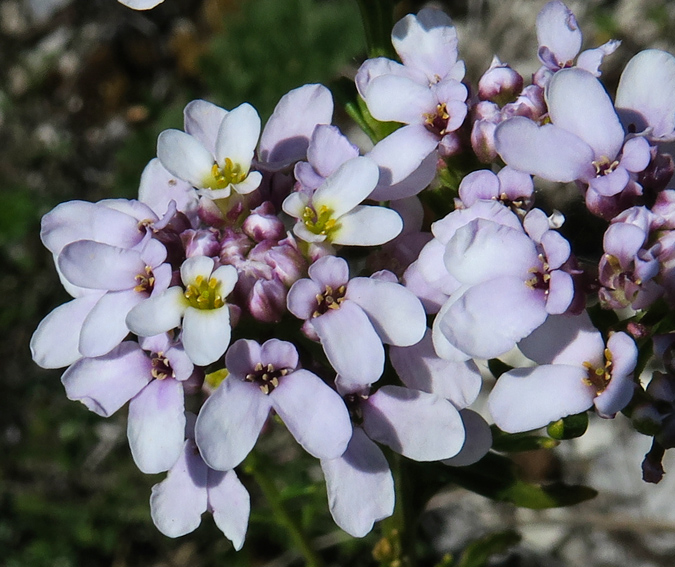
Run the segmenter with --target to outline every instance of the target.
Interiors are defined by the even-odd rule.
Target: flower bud
[[[230,264],[236,266],[240,263],[245,261],[247,255],[253,245],[250,239],[244,234],[238,231],[231,229],[226,229],[223,233],[220,243],[220,259],[222,264]]]
[[[251,212],[242,225],[243,232],[256,242],[261,242],[268,239],[275,240],[281,239],[285,233],[285,228],[282,222],[276,215],[275,209],[271,202],[266,201]]]
[[[495,140],[494,135],[496,128],[496,124],[485,120],[479,120],[474,122],[471,134],[471,143],[473,151],[481,162],[486,163],[491,163],[497,158],[497,152],[495,146]]]
[[[180,235],[183,246],[185,250],[186,257],[197,256],[204,256],[213,257],[218,256],[221,246],[218,240],[218,234],[216,230],[212,229],[204,229],[194,230],[190,229],[185,231]]]
[[[521,91],[523,87],[523,77],[516,71],[506,64],[501,63],[498,58],[494,56],[490,67],[483,75],[480,79],[478,85],[478,95],[481,100],[488,100],[497,104],[501,107],[515,99]]]
[[[287,288],[282,282],[276,279],[270,280],[257,280],[253,286],[248,301],[248,307],[249,311],[254,318],[262,322],[274,323],[280,321],[286,310],[286,304]]]

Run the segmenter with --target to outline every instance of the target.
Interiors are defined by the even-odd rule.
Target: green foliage
[[[474,541],[464,550],[456,567],[482,567],[486,566],[492,555],[501,554],[520,542],[521,536],[512,530],[508,530],[487,535]]]
[[[512,434],[501,431],[496,425],[492,426],[493,443],[492,447],[495,451],[502,452],[519,452],[536,450],[541,449],[550,449],[558,445],[558,441],[549,437],[532,435],[528,432]]]
[[[212,39],[207,55],[202,60],[202,75],[216,103],[230,109],[246,101],[258,109],[263,119],[269,116],[280,97],[290,90],[307,83],[330,81],[347,64],[364,51],[363,33],[360,28],[357,8],[353,0],[335,0],[319,2],[312,0],[250,0],[243,3],[240,11],[228,15],[224,33]]]
[[[368,48],[368,57],[373,58],[382,56],[394,59],[395,55],[391,42],[391,31],[394,24],[393,17],[393,0],[357,0],[360,10]]]
[[[587,411],[579,414],[568,416],[548,425],[547,432],[551,438],[559,440],[566,440],[580,437],[587,431],[589,420]]]

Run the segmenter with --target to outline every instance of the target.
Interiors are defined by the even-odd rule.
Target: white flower
[[[214,270],[214,259],[203,256],[196,256],[187,259],[181,266],[181,278],[185,288],[174,286],[157,296],[149,299],[138,305],[129,312],[126,321],[130,330],[140,336],[153,336],[170,330],[182,325],[182,340],[185,351],[194,364],[204,366],[213,362],[223,355],[229,344],[231,335],[229,311],[225,298],[231,293],[237,281],[237,271],[232,265],[221,266]]]
[[[384,207],[358,205],[368,197],[377,184],[379,177],[379,168],[375,162],[365,157],[356,157],[345,162],[318,187],[311,197],[304,193],[298,192],[293,193],[284,200],[282,207],[287,214],[298,219],[293,229],[296,236],[308,242],[327,242],[342,245],[375,246],[390,241],[401,232],[403,225],[400,216],[394,211]]]

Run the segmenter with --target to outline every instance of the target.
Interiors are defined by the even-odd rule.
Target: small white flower
[[[165,332],[182,325],[182,340],[185,351],[194,364],[204,366],[213,362],[223,355],[229,344],[231,333],[229,311],[225,298],[231,293],[237,281],[237,271],[232,265],[221,266],[214,270],[214,259],[203,256],[196,256],[187,259],[181,266],[181,278],[185,288],[174,286],[157,296],[144,301],[129,312],[126,321],[130,330],[140,336],[152,336]]]
[[[317,188],[311,197],[304,193],[296,192],[288,196],[282,204],[283,211],[299,220],[292,229],[297,236],[307,242],[326,242],[343,245],[373,246],[383,244],[395,238],[401,231],[403,226],[401,218],[394,210],[383,207],[358,205],[368,197],[377,184],[379,177],[379,168],[375,162],[365,157],[356,157],[345,162]]]

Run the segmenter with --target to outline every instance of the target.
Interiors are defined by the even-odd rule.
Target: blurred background
[[[44,371],[32,363],[27,343],[40,320],[53,308],[69,299],[58,283],[51,258],[39,241],[40,217],[61,202],[73,199],[135,198],[142,169],[154,156],[157,133],[169,127],[182,128],[182,109],[188,101],[202,97],[229,109],[247,100],[267,119],[282,94],[309,81],[329,84],[341,76],[352,77],[365,55],[365,41],[356,0],[167,0],[151,12],[134,12],[112,0],[0,0],[0,475],[0,564],[10,567],[180,567],[302,564],[287,546],[287,535],[272,520],[259,491],[244,474],[242,479],[253,495],[252,517],[244,550],[236,554],[207,515],[196,533],[171,541],[152,526],[148,503],[150,489],[164,475],[146,476],[135,469],[126,442],[126,410],[104,420],[65,398],[58,371]],[[492,565],[565,565],[673,567],[675,554],[675,461],[665,461],[671,472],[659,486],[643,486],[638,468],[649,441],[634,437],[618,420],[610,427],[598,420],[584,438],[545,455],[528,455],[522,462],[533,479],[561,476],[588,483],[602,491],[596,502],[570,510],[536,513],[495,504],[461,490],[447,492],[432,500],[419,534],[436,551],[432,564],[489,531],[518,528],[525,537],[511,552],[490,559]],[[534,20],[545,0],[465,0],[439,2],[458,24],[461,58],[467,61],[468,80],[475,84],[495,53],[527,77],[537,68]],[[280,493],[333,565],[372,565],[377,533],[355,541],[336,528],[327,513],[325,490],[317,462],[302,454],[280,428],[272,428],[263,441],[263,451],[277,467]],[[606,61],[604,78],[610,86],[616,83],[623,64],[640,49],[656,46],[674,53],[675,5],[667,0],[593,0],[567,3],[576,14],[584,35],[584,47],[594,47],[614,37],[624,42],[619,51]],[[399,1],[396,19],[421,7],[422,1]],[[336,110],[336,123],[343,124],[346,117]]]

